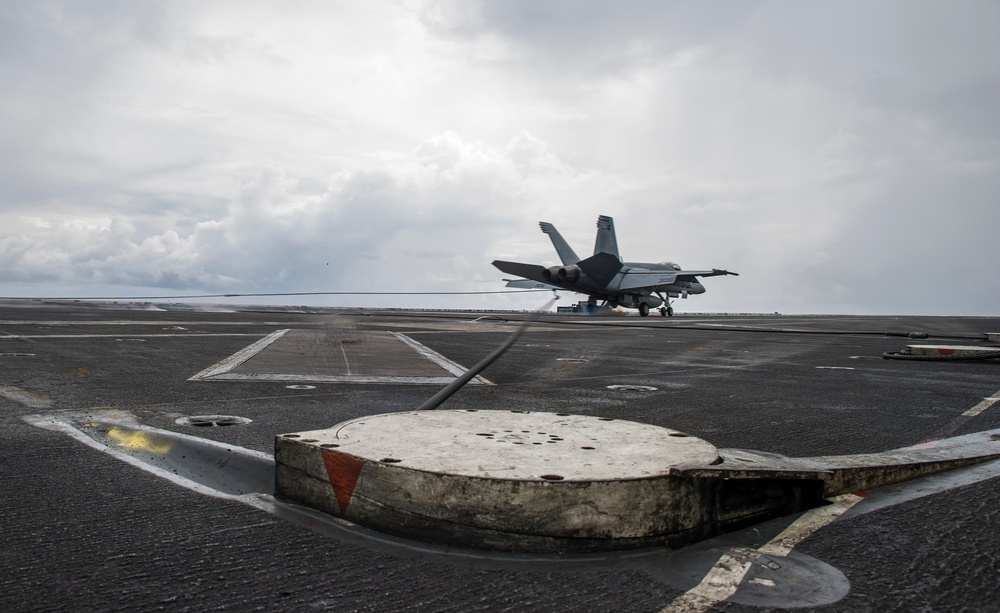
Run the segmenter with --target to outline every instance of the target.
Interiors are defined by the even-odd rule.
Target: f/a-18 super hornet
[[[691,294],[700,294],[707,291],[697,278],[738,274],[725,270],[684,270],[674,262],[646,263],[623,262],[620,257],[612,218],[603,215],[598,218],[596,243],[593,256],[581,260],[550,222],[540,222],[541,231],[549,236],[562,262],[562,266],[545,266],[496,260],[492,264],[503,272],[520,277],[516,280],[508,280],[507,286],[525,289],[562,289],[588,295],[588,312],[596,309],[599,301],[610,307],[636,308],[641,316],[648,316],[650,309],[659,307],[661,315],[673,316],[670,298],[686,298]]]

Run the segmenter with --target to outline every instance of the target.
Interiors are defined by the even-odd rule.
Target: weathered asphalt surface
[[[191,376],[278,329],[399,331],[468,368],[506,339],[516,325],[470,314],[351,311],[314,313],[202,311],[36,304],[0,306],[0,455],[0,611],[90,610],[585,611],[661,611],[682,593],[627,564],[555,572],[543,564],[497,569],[430,556],[400,555],[327,537],[243,505],[200,495],[114,459],[61,434],[28,425],[21,416],[114,406],[133,413],[144,423],[271,453],[274,434],[322,428],[362,415],[413,409],[437,389],[418,385],[317,384],[315,389],[293,390],[284,382],[187,381]],[[980,344],[983,333],[1000,331],[1000,318],[760,317],[591,318],[545,315],[505,356],[483,373],[497,387],[469,386],[450,399],[443,408],[516,409],[594,414],[672,427],[715,444],[799,456],[871,452],[1000,427],[1000,405],[969,419],[960,415],[1000,389],[1000,364],[890,361],[880,356],[917,342],[904,334],[925,331],[936,345],[965,337],[965,344]],[[1000,482],[992,479],[828,525],[795,549],[839,568],[851,582],[851,593],[828,611],[1000,611]],[[176,425],[178,416],[227,413],[253,419],[249,426],[195,428]],[[651,392],[610,390],[616,383],[657,387]],[[754,611],[754,607],[722,602],[715,610]]]

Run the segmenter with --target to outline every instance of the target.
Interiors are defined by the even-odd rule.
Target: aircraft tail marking
[[[598,229],[595,244],[594,255],[605,253],[613,255],[617,260],[621,261],[612,217],[602,215],[598,217],[597,227]]]

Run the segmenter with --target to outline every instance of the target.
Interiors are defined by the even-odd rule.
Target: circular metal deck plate
[[[640,423],[588,416],[536,412],[459,410],[455,411],[425,411],[375,415],[345,422],[332,429],[301,434],[312,444],[346,453],[366,461],[389,463],[414,470],[491,479],[581,481],[622,480],[666,475],[671,467],[683,464],[710,464],[718,460],[717,448],[707,442],[671,429]]]
[[[225,415],[197,415],[178,418],[174,421],[179,425],[202,427],[216,427],[242,425],[252,423],[252,419],[237,416]]]

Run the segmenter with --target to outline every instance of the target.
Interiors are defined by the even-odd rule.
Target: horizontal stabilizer
[[[521,263],[496,260],[491,264],[505,273],[528,279],[535,281],[544,282],[544,279],[542,275],[545,268],[539,265]]]
[[[586,274],[588,278],[600,286],[607,286],[622,268],[623,264],[616,256],[609,253],[598,253],[588,258],[583,260],[578,263],[579,268]]]

